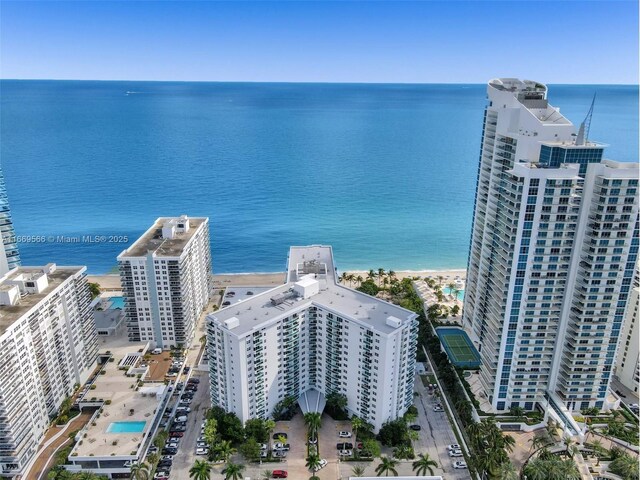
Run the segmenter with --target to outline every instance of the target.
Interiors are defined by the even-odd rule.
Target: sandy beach
[[[275,286],[283,284],[285,280],[285,272],[270,272],[268,273],[250,273],[228,274],[213,274],[214,287],[241,286]],[[453,269],[451,270],[443,270],[395,271],[396,277],[400,279],[407,277],[414,277],[418,276],[422,278],[431,277],[435,279],[439,276],[443,277],[442,282],[443,286],[459,277],[464,281],[466,276],[466,270],[462,269]],[[106,275],[87,275],[88,281],[100,285],[101,290],[107,292],[112,292],[121,291],[120,278],[118,274],[110,274]],[[367,278],[368,271],[361,271],[354,270],[345,273]]]

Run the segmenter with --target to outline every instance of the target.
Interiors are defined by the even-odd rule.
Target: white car
[[[449,451],[449,456],[452,457],[462,457],[463,455],[462,451],[458,449],[457,450],[453,450]]]
[[[206,442],[197,442],[196,445],[196,447],[201,448],[208,448],[208,443]]]
[[[447,446],[447,450],[451,451],[452,450],[459,450],[461,449],[460,445],[456,444],[451,444]]]
[[[351,456],[353,454],[352,450],[340,450],[339,453],[339,455],[346,456]]]
[[[287,454],[286,451],[282,450],[277,450],[273,451],[273,456],[276,458],[286,458]]]
[[[268,448],[267,444],[260,444],[260,449],[263,451],[267,450]]]
[[[466,462],[462,461],[455,461],[453,464],[453,468],[456,469],[466,469],[468,468]]]
[[[209,451],[209,449],[205,447],[199,447],[197,448],[196,449],[196,455],[208,455]]]
[[[176,413],[184,412],[189,413],[191,412],[191,411],[190,407],[182,406],[178,406],[180,407],[176,408]]]
[[[352,437],[352,433],[347,431],[340,431],[338,434],[339,437],[342,438],[350,438]]]
[[[288,451],[290,447],[289,444],[285,444],[278,442],[276,444],[275,442],[274,449],[277,450],[284,450]]]
[[[441,405],[438,404],[433,407],[433,411],[436,412],[443,412],[444,410]]]

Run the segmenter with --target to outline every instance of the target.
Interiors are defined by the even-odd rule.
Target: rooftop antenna
[[[584,145],[588,139],[591,121],[593,113],[596,96],[596,93],[594,93],[593,99],[589,110],[584,120],[581,124],[579,128],[578,134],[576,138],[575,145]]]

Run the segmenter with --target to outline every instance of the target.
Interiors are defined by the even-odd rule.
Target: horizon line
[[[168,83],[228,83],[273,84],[347,84],[358,85],[362,84],[371,85],[486,85],[491,79],[484,82],[403,82],[399,81],[395,82],[357,81],[290,81],[282,80],[278,81],[266,80],[262,81],[254,80],[159,80],[105,79],[83,79],[61,78],[0,78],[0,81],[57,81],[80,82],[123,82]],[[587,83],[539,82],[548,85],[602,85],[631,86],[640,87],[640,83]],[[496,78],[504,78],[502,77],[493,77]]]

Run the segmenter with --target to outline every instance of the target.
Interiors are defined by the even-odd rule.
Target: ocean
[[[0,80],[0,155],[17,235],[24,240],[20,245],[23,264],[87,265],[89,273],[113,272],[117,256],[160,216],[186,215],[210,217],[214,273],[284,271],[289,245],[332,244],[339,269],[441,269],[466,267],[486,89],[485,85],[437,84],[312,84],[55,81]],[[577,125],[581,122],[597,92],[590,138],[610,145],[606,158],[638,162],[638,86],[549,85],[549,100]]]

